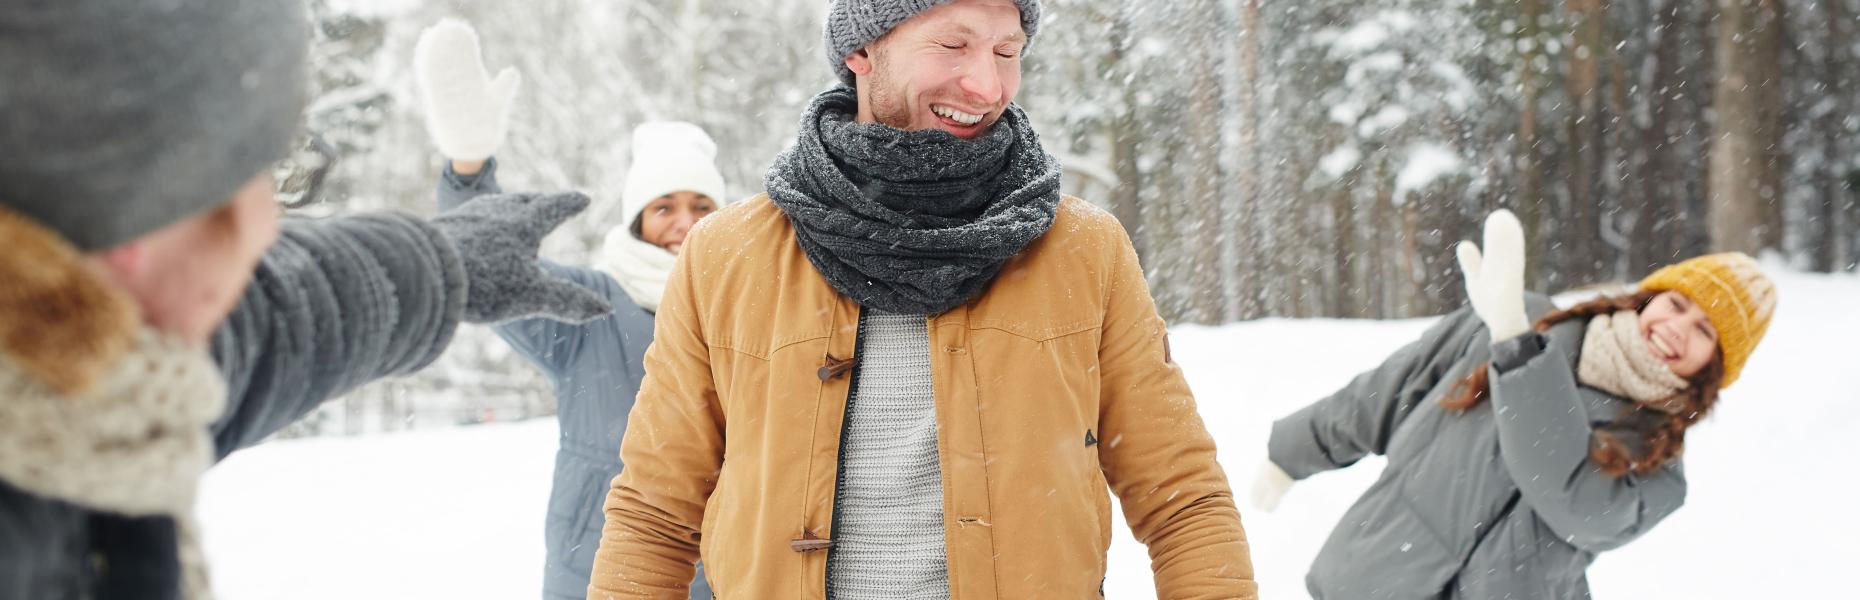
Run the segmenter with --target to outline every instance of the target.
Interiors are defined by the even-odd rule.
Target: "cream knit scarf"
[[[636,304],[647,311],[656,313],[676,257],[664,248],[642,241],[632,235],[630,227],[619,227],[610,231],[605,238],[597,263],[598,268],[616,279],[623,289]]]
[[[1587,385],[1631,400],[1650,409],[1670,414],[1684,409],[1683,393],[1691,383],[1679,377],[1649,351],[1648,345],[1639,332],[1637,312],[1623,311],[1611,315],[1599,315],[1591,318],[1582,346],[1577,371],[1578,380]]]
[[[175,520],[183,599],[202,600],[211,596],[193,514],[196,491],[201,476],[214,460],[214,446],[208,426],[223,413],[226,391],[221,374],[209,356],[200,349],[146,329],[111,371],[80,395],[60,394],[6,358],[0,356],[0,478],[23,490],[100,511],[132,517],[169,516]]]

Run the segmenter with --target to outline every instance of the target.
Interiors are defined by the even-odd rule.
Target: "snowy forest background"
[[[1067,170],[1066,191],[1110,209],[1132,233],[1163,314],[1172,323],[1215,324],[1266,317],[1400,318],[1443,313],[1464,297],[1450,244],[1476,237],[1480,220],[1493,208],[1510,207],[1524,220],[1531,243],[1530,288],[1551,292],[1636,279],[1660,264],[1715,250],[1769,255],[1803,271],[1860,270],[1860,0],[1044,0],[1047,16],[1028,58],[1020,101]],[[772,158],[792,140],[803,103],[832,82],[819,42],[825,0],[532,0],[522,1],[314,0],[316,93],[307,124],[341,153],[321,204],[298,212],[308,215],[390,208],[429,214],[440,159],[425,132],[411,70],[412,47],[421,29],[443,17],[465,18],[480,31],[488,68],[517,67],[524,75],[499,179],[511,190],[582,189],[596,198],[595,208],[550,239],[544,254],[563,263],[585,263],[615,215],[632,127],[655,118],[693,121],[716,137],[731,196],[750,197]],[[535,417],[554,412],[547,384],[484,328],[465,328],[441,363],[417,376],[380,383],[325,407],[286,435],[340,434]]]

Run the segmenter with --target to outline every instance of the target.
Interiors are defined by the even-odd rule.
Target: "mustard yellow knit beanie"
[[[1718,333],[1725,371],[1720,390],[1737,380],[1745,363],[1768,329],[1777,301],[1775,286],[1753,259],[1743,253],[1725,253],[1698,257],[1660,269],[1640,282],[1641,290],[1658,291],[1676,291],[1684,294],[1704,310]]]

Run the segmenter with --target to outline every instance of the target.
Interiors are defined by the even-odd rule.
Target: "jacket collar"
[[[33,377],[61,393],[72,394],[88,390],[135,343],[142,319],[133,301],[101,277],[67,240],[0,204],[0,239],[9,240],[0,256],[0,330],[0,359],[12,362]]]

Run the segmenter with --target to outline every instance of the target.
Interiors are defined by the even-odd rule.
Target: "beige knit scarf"
[[[0,355],[0,478],[25,491],[101,511],[133,517],[169,516],[175,519],[182,573],[182,598],[201,600],[211,597],[193,512],[198,481],[214,460],[214,445],[208,430],[223,411],[227,389],[215,364],[204,351],[173,338],[144,329],[132,349],[120,358],[106,375],[80,394],[61,394],[5,357]]]
[[[1591,318],[1585,335],[1577,368],[1577,379],[1587,385],[1631,400],[1650,409],[1670,414],[1685,408],[1683,393],[1689,386],[1689,382],[1675,374],[1651,352],[1639,329],[1636,311],[1621,311],[1611,315],[1599,315]]]

